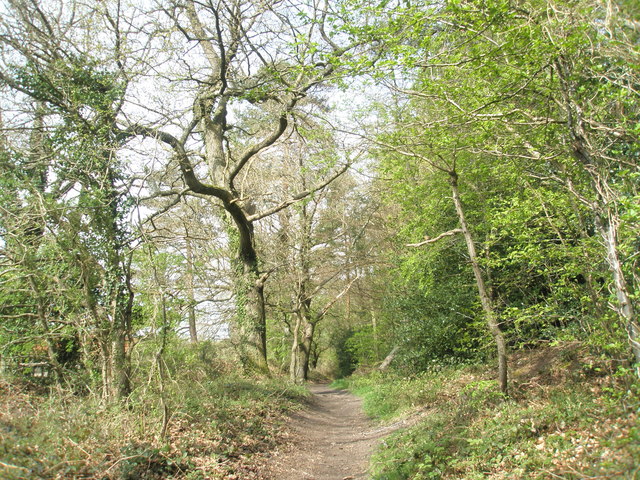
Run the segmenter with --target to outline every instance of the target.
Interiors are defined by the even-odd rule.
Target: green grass
[[[365,376],[357,375],[334,382],[333,386],[340,388],[347,388],[363,398],[363,408],[369,417],[385,420],[391,419],[419,406],[427,405],[435,401],[438,394],[445,386],[441,383],[448,375],[455,376],[458,372],[452,368],[439,375],[425,374],[408,377],[385,374],[375,371]]]
[[[411,427],[397,432],[384,440],[372,459],[371,470],[373,480],[435,480],[527,479],[536,480],[559,478],[567,480],[587,478],[633,479],[640,477],[640,427],[638,420],[640,401],[638,380],[624,372],[620,375],[594,375],[590,362],[578,363],[577,370],[568,369],[560,354],[544,365],[547,370],[514,377],[514,394],[506,399],[500,392],[488,369],[481,371],[467,367],[410,377],[377,373],[351,377],[342,384],[362,396],[368,413],[373,417],[385,420],[413,413],[420,420]]]

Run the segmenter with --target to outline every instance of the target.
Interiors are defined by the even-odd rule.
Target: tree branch
[[[276,129],[269,135],[261,141],[250,147],[244,152],[229,176],[229,186],[233,189],[233,183],[236,177],[244,167],[250,159],[264,149],[274,144],[282,135],[285,131],[288,125],[288,116],[290,111],[296,103],[292,101],[284,110],[281,114]]]
[[[335,298],[328,302],[318,315],[316,317],[316,321],[318,321],[324,317],[324,316],[339,299],[347,293],[355,282],[360,279],[360,276],[358,275],[347,285],[345,287]]]
[[[434,243],[440,240],[445,237],[452,236],[457,234],[462,233],[462,229],[457,228],[441,234],[434,238],[426,237],[424,241],[418,243],[408,244],[405,246],[412,247],[419,247],[428,244]]]
[[[231,193],[223,188],[205,184],[200,181],[196,176],[190,160],[182,142],[172,135],[161,130],[139,125],[134,125],[127,128],[126,133],[133,135],[139,135],[159,140],[172,148],[177,157],[184,181],[192,192],[216,197],[228,204],[233,203],[233,197]]]
[[[335,180],[340,176],[347,171],[351,164],[347,163],[327,180],[312,188],[298,193],[292,197],[271,208],[248,217],[248,221],[256,221],[274,214],[303,199],[324,188]]]

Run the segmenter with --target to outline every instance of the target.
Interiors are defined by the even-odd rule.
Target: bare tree
[[[308,188],[292,188],[289,198],[258,212],[256,208],[260,192],[246,191],[243,182],[249,172],[262,161],[262,154],[285,140],[294,131],[296,110],[304,110],[306,96],[320,85],[339,75],[338,64],[351,47],[338,46],[325,30],[328,26],[327,18],[332,15],[327,4],[292,2],[260,2],[226,1],[203,3],[187,0],[159,5],[170,21],[169,27],[181,33],[184,51],[198,50],[199,54],[188,59],[176,81],[192,91],[190,110],[183,114],[190,118],[176,135],[175,129],[136,122],[124,125],[123,133],[132,136],[139,135],[154,138],[169,146],[180,169],[185,186],[193,193],[217,199],[228,216],[230,227],[224,234],[237,244],[236,271],[236,295],[238,312],[235,330],[243,361],[247,367],[267,372],[264,285],[266,277],[261,269],[255,241],[254,223],[321,189],[346,170],[347,165],[336,169]]]

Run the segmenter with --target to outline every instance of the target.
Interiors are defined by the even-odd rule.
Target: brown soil
[[[269,464],[265,468],[265,477],[274,480],[331,480],[366,479],[369,458],[377,442],[395,427],[377,427],[362,413],[361,400],[346,391],[333,389],[325,385],[313,385],[310,389],[313,394],[308,408],[291,416],[291,441],[287,447],[272,454]]]

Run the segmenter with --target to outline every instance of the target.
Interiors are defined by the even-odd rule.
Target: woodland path
[[[346,391],[333,389],[325,385],[312,385],[310,389],[312,394],[308,408],[291,416],[292,438],[289,446],[272,457],[267,468],[268,479],[277,480],[335,480],[368,479],[367,470],[370,456],[376,444],[394,428],[384,427],[376,427],[362,411],[360,399]]]

